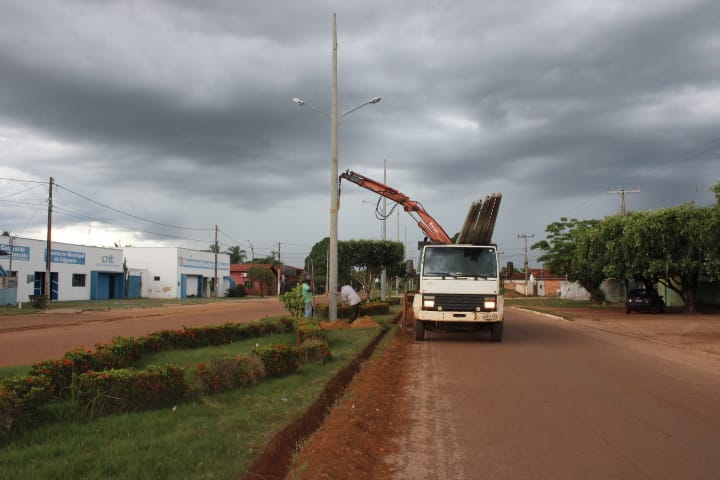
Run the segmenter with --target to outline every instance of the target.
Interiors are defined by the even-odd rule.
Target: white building
[[[213,297],[212,286],[216,268],[219,281],[217,297],[223,297],[225,293],[234,283],[230,275],[230,259],[227,253],[217,253],[217,266],[215,253],[174,247],[125,247],[123,251],[130,273],[128,294],[132,297],[138,296],[146,298],[174,298]]]
[[[73,300],[104,300],[124,297],[123,255],[120,249],[68,244],[51,242],[50,292],[52,300],[68,301]],[[16,277],[17,302],[28,302],[30,295],[45,295],[46,259],[47,244],[45,241],[15,237],[0,236],[0,266],[12,276]]]

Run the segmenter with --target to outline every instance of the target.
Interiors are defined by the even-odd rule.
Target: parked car
[[[635,289],[630,291],[629,291],[626,297],[626,313],[628,314],[634,311],[643,312],[660,313],[664,311],[665,307],[664,299],[655,290],[639,289]]]

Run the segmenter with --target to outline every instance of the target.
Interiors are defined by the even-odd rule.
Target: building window
[[[154,276],[154,281],[160,281],[160,276]]]
[[[75,287],[85,287],[86,285],[86,274],[72,274],[72,286]]]
[[[244,283],[245,287],[246,288],[253,288],[253,282],[251,281],[247,281]]]

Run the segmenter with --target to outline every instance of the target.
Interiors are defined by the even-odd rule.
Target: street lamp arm
[[[327,117],[330,117],[330,114],[316,107],[311,104],[304,101],[298,98],[293,98],[292,101],[298,105],[307,107],[314,111],[319,113]]]
[[[380,102],[381,101],[381,97],[374,97],[372,98],[366,102],[360,105],[341,115],[340,114],[339,120],[352,113],[370,104],[376,104]]]
[[[375,97],[339,116],[338,121],[351,113],[352,113],[368,105],[372,104],[376,104],[381,101],[381,97]],[[325,116],[330,117],[330,114],[318,108],[311,104],[306,102],[301,99],[297,98],[293,98],[292,101],[298,105],[307,107]]]

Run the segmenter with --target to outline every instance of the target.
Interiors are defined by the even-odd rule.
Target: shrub
[[[309,319],[297,320],[296,332],[297,338],[297,344],[300,345],[307,341],[316,340],[325,341],[327,337],[327,334],[325,330],[321,329],[318,323]]]
[[[257,347],[253,350],[253,354],[258,356],[264,366],[266,375],[272,377],[276,377],[291,373],[297,369],[300,365],[299,360],[300,356],[298,350],[292,347],[285,345],[274,345],[267,347]]]
[[[302,284],[300,284],[280,296],[280,299],[283,303],[286,309],[294,317],[301,317],[304,311],[304,300],[302,290]]]
[[[331,358],[331,353],[327,343],[325,340],[313,339],[303,343],[296,348],[301,359],[306,362],[310,361],[315,362],[324,363]]]
[[[376,302],[372,303],[362,303],[359,310],[359,316],[370,315],[381,315],[389,313],[389,304],[386,302]],[[328,318],[329,308],[327,304],[320,304],[315,307],[316,314],[323,318]],[[349,307],[338,305],[338,318],[349,318],[351,313],[351,308]]]
[[[136,371],[128,369],[120,369],[101,372],[90,371],[78,376],[77,400],[81,410],[81,414],[90,418],[111,414],[133,412],[167,406],[184,400],[189,390],[188,385],[185,380],[183,369],[168,365],[164,367],[152,366],[143,371]]]
[[[225,296],[228,297],[242,297],[246,296],[246,293],[245,286],[241,284],[239,284],[234,287],[227,290]]]
[[[265,376],[264,366],[257,356],[244,357],[240,355],[234,358],[221,359],[213,361],[209,363],[202,363],[198,364],[195,372],[195,382],[192,389],[203,394],[208,394],[225,391],[240,387],[246,387],[255,385],[259,379]]]
[[[53,394],[54,386],[46,376],[14,376],[0,381],[0,434],[8,432],[31,417],[39,407],[48,401]]]

